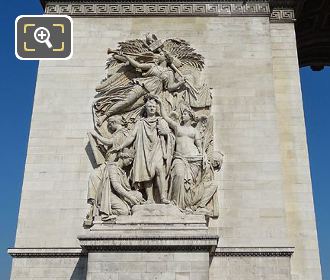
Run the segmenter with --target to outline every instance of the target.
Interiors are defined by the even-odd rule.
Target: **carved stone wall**
[[[44,258],[44,248],[80,248],[77,235],[86,233],[82,226],[82,218],[86,213],[86,183],[93,168],[85,149],[89,141],[86,132],[93,129],[91,106],[94,102],[95,82],[104,78],[104,64],[107,47],[116,48],[118,42],[143,37],[148,30],[162,38],[175,37],[185,39],[206,58],[205,77],[213,92],[214,137],[215,149],[222,151],[225,155],[223,170],[216,177],[220,210],[219,219],[209,221],[210,232],[220,236],[218,248],[210,266],[210,279],[228,279],[229,275],[234,279],[248,279],[255,274],[262,275],[267,279],[287,277],[292,249],[285,249],[283,257],[279,248],[299,246],[299,250],[292,255],[294,279],[321,280],[315,228],[315,224],[307,222],[312,220],[313,205],[310,199],[308,216],[305,211],[306,200],[311,198],[310,178],[306,168],[307,155],[306,146],[302,109],[300,99],[299,80],[296,75],[297,65],[292,69],[290,65],[297,60],[294,43],[294,33],[291,23],[272,24],[268,16],[258,17],[121,17],[111,18],[87,17],[75,18],[74,53],[72,60],[40,62],[38,76],[16,240],[15,248],[29,247],[36,252],[12,251],[14,257],[12,279],[35,279],[42,276],[54,279],[54,275],[61,279],[80,279],[81,275],[86,275],[86,258],[69,249],[65,252],[46,252],[48,257],[56,255],[59,257]],[[260,253],[250,256],[243,247],[272,248],[266,250],[270,256]],[[288,56],[287,42],[293,48]],[[304,178],[304,188],[300,190],[301,183],[300,178]],[[230,252],[222,247],[234,248]],[[283,114],[290,117],[282,120]],[[305,223],[307,227],[296,227]]]

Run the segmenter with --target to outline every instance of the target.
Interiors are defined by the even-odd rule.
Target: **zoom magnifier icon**
[[[50,37],[50,33],[48,29],[44,27],[38,27],[34,32],[34,39],[39,43],[45,43],[50,50],[53,47],[49,39]]]
[[[64,15],[21,15],[16,18],[15,25],[15,53],[17,58],[23,60],[64,60],[72,58],[73,36],[73,23],[71,17]]]

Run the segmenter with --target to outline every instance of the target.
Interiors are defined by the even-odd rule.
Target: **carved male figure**
[[[132,182],[138,185],[146,190],[147,200],[148,203],[154,203],[153,181],[155,181],[157,187],[160,195],[160,199],[162,203],[170,203],[167,199],[167,187],[165,178],[166,174],[166,152],[173,141],[171,141],[170,131],[168,125],[161,117],[157,116],[157,103],[154,96],[150,95],[145,97],[145,115],[136,124],[131,134],[123,144],[113,151],[118,151],[133,144],[136,152],[136,155],[133,164],[131,175]]]
[[[140,204],[144,201],[140,192],[131,190],[128,178],[123,168],[131,165],[135,154],[127,148],[119,153],[116,161],[107,162],[106,168],[102,169],[102,173],[92,173],[89,180],[87,202],[92,206],[87,216],[84,224],[88,226],[92,225],[93,218],[100,215],[103,221],[115,218],[118,215],[127,215],[130,213],[130,209],[133,205]]]
[[[117,115],[113,116],[108,119],[108,128],[111,133],[112,133],[111,138],[107,138],[100,135],[94,131],[91,131],[90,134],[91,134],[95,137],[103,144],[107,147],[109,147],[106,152],[105,159],[105,161],[111,161],[115,160],[116,156],[116,154],[111,152],[111,147],[115,147],[123,143],[124,139],[125,140],[129,133],[128,129],[124,127],[122,121],[122,117]]]

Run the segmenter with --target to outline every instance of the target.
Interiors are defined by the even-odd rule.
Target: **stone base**
[[[88,257],[87,280],[174,280],[209,280],[209,254],[206,252],[145,252],[89,252]]]
[[[115,221],[107,222],[96,221],[88,233],[78,236],[82,248],[88,255],[87,280],[113,279],[138,280],[143,279],[186,280],[208,280],[209,272],[210,253],[215,251],[218,241],[218,236],[209,234],[205,217],[201,215],[186,215],[173,205],[166,205],[154,204],[152,205],[141,205],[133,207],[132,216],[119,216]]]
[[[132,208],[132,215],[128,216],[119,216],[114,220],[104,222],[101,220],[94,221],[94,225],[90,228],[90,233],[105,232],[118,235],[124,234],[125,236],[133,234],[134,235],[138,232],[144,235],[157,235],[161,233],[167,235],[175,235],[179,234],[186,235],[194,235],[207,234],[208,230],[207,225],[207,221],[204,215],[183,214],[175,205],[155,204],[151,204],[147,205],[137,205]]]

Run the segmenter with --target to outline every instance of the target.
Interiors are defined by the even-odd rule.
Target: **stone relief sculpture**
[[[204,58],[199,54],[183,39],[168,39],[162,42],[153,34],[147,34],[145,40],[137,39],[119,43],[118,50],[108,50],[110,57],[106,63],[107,75],[96,88],[97,94],[92,105],[95,131],[89,132],[88,134],[95,161],[98,166],[90,176],[88,188],[88,202],[90,206],[84,225],[90,227],[97,216],[104,221],[114,219],[119,215],[130,215],[133,206],[139,204],[169,204],[177,206],[184,214],[200,214],[215,218],[218,216],[217,185],[214,181],[214,172],[221,169],[223,154],[213,151],[213,119],[210,112],[212,100],[210,88],[203,81]]]

